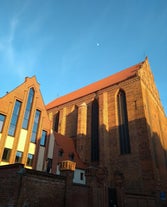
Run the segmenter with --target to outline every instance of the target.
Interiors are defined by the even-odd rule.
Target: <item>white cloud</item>
[[[8,18],[4,24],[6,25],[6,29],[4,33],[0,37],[0,46],[1,64],[3,61],[3,66],[5,69],[4,73],[9,73],[19,77],[19,79],[23,79],[27,74],[26,73],[30,71],[24,66],[26,66],[30,67],[34,62],[33,58],[32,56],[28,58],[29,62],[27,64],[27,58],[26,56],[31,54],[27,54],[27,50],[23,55],[18,49],[19,45],[16,44],[17,39],[16,35],[17,31],[19,33],[20,28],[18,27],[22,26],[22,16],[27,8],[28,5],[26,0],[25,4],[19,5],[16,10],[11,16],[8,21]]]
[[[3,56],[5,61],[10,67],[14,65],[15,59],[14,55],[15,51],[13,44],[14,39],[15,37],[15,33],[17,28],[18,22],[19,24],[18,17],[12,17],[9,22],[6,22],[6,24],[9,28],[8,31],[9,31],[8,33],[4,33],[4,36],[1,37],[0,42],[0,48],[1,56]]]

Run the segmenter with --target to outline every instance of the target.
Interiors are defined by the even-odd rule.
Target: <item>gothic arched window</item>
[[[119,135],[120,149],[120,153],[122,154],[126,154],[130,153],[130,141],[129,137],[128,120],[127,112],[126,97],[125,92],[122,90],[121,89],[118,93],[117,97],[118,111],[118,121],[119,127],[118,125],[119,131]]]
[[[98,101],[97,99],[93,99],[95,100],[92,102],[92,106],[91,123],[91,160],[94,161],[98,161],[99,159],[99,106]]]
[[[59,111],[55,114],[54,119],[54,131],[58,132],[59,122],[60,112]]]

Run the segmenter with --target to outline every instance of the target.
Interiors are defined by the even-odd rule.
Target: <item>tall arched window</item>
[[[36,141],[38,130],[40,120],[41,112],[42,111],[36,110],[34,121],[32,133],[31,138],[31,142],[35,143]]]
[[[54,131],[58,132],[59,121],[60,113],[59,111],[55,114],[54,119]]]
[[[9,129],[8,131],[8,135],[13,136],[14,136],[18,120],[21,107],[21,103],[22,104],[20,101],[16,100],[12,116]]]
[[[32,88],[30,88],[29,92],[28,99],[26,107],[26,111],[25,111],[23,123],[22,128],[27,129],[28,127],[29,120],[32,106],[34,95],[34,89]]]
[[[91,160],[94,161],[98,161],[99,159],[99,106],[98,101],[97,99],[93,99],[95,100],[92,102],[92,106],[91,123]]]
[[[120,148],[120,153],[122,154],[126,154],[130,153],[130,141],[129,137],[128,120],[127,112],[126,97],[125,92],[122,90],[121,89],[118,93],[117,97],[118,111],[118,117],[119,127],[118,125],[119,130],[119,134]]]

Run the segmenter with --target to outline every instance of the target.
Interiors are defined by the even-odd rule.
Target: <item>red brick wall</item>
[[[30,170],[26,170],[25,174],[18,174],[19,170],[23,167],[19,164],[13,164],[15,165],[0,167],[0,178],[1,182],[0,187],[0,206],[14,205],[21,206],[25,205],[26,204],[32,206],[39,206],[43,207],[48,206],[55,206],[55,204],[58,206],[64,206],[65,186],[65,178],[61,176],[57,176],[37,171]]]
[[[7,166],[1,167],[0,168],[0,206],[11,206],[16,204],[18,196],[19,182],[19,177],[16,172],[20,170],[19,166],[12,167],[14,166],[12,165],[9,167],[5,167]]]
[[[167,143],[166,139],[167,127],[167,119],[164,113],[154,81],[152,74],[147,61],[146,61],[138,72],[135,77],[126,80],[106,88],[100,90],[96,92],[58,106],[54,109],[50,109],[48,112],[55,113],[60,110],[60,127],[65,129],[71,126],[72,118],[70,121],[62,122],[62,118],[66,117],[66,113],[62,114],[61,111],[67,111],[76,105],[79,106],[83,103],[86,103],[87,107],[87,117],[86,133],[81,140],[80,136],[76,137],[76,148],[83,161],[86,161],[91,164],[91,119],[91,104],[95,97],[99,99],[99,154],[100,152],[99,166],[107,167],[108,173],[108,185],[116,187],[114,176],[115,172],[119,172],[123,174],[124,178],[123,186],[125,192],[130,193],[143,194],[148,195],[157,194],[157,200],[159,200],[157,188],[159,184],[159,192],[164,190],[167,194],[167,170],[166,166],[167,160]],[[126,95],[129,131],[131,150],[131,154],[122,155],[120,154],[119,143],[118,124],[117,103],[116,98],[117,94],[120,89],[124,90]],[[80,117],[80,114],[77,114],[81,121],[85,121],[85,117]],[[158,164],[156,167],[156,161]]]
[[[0,206],[14,206],[21,207],[25,205],[33,206],[48,207],[56,207],[54,206],[63,207],[89,207],[89,200],[87,199],[92,196],[88,196],[90,192],[88,186],[78,185],[72,183],[72,171],[67,177],[63,176],[58,176],[51,174],[46,173],[33,170],[25,169],[24,170],[23,165],[19,164],[14,164],[12,165],[0,166]],[[22,171],[22,174],[17,173]]]

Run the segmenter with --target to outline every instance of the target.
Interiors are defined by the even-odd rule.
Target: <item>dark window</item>
[[[96,99],[92,102],[92,106],[91,123],[91,160],[94,161],[98,161],[99,159],[99,107],[98,100]]]
[[[32,88],[30,88],[27,102],[26,109],[24,116],[24,118],[22,128],[27,129],[28,128],[28,124],[30,116],[32,106],[34,95],[34,89]]]
[[[115,188],[108,188],[108,207],[115,207],[113,206],[117,207],[117,192]]]
[[[47,158],[46,162],[47,162],[46,168],[46,172],[49,173],[52,167],[52,159],[48,158]]]
[[[8,131],[8,135],[13,136],[14,136],[17,123],[20,111],[21,106],[21,102],[17,100],[16,100],[13,112],[12,117],[10,124],[9,130]]]
[[[72,162],[74,159],[74,153],[69,153],[69,158]]]
[[[2,161],[9,162],[11,151],[12,150],[8,148],[4,148],[3,156],[2,157]]]
[[[45,146],[46,143],[47,133],[46,131],[42,130],[42,135],[40,140],[40,144],[41,146]]]
[[[0,114],[0,132],[2,132],[5,120],[6,116],[2,114]]]
[[[31,142],[35,143],[37,134],[38,128],[39,123],[40,115],[41,112],[38,110],[36,110],[34,122],[32,133],[31,138]]]
[[[61,112],[57,112],[54,117],[54,122],[55,120],[54,125],[54,131],[58,132],[59,119],[60,113]]]
[[[21,163],[22,159],[23,152],[18,151],[16,152],[15,163]]]
[[[59,157],[62,157],[64,153],[63,149],[60,149],[58,153]]]
[[[128,120],[127,111],[126,100],[126,96],[124,91],[122,90],[120,90],[117,96],[118,109],[118,113],[119,129],[119,133],[120,149],[120,153],[122,154],[126,154],[130,153],[130,141],[129,137]]]
[[[80,174],[80,180],[83,180],[84,178],[84,173],[82,171]]]
[[[27,161],[26,165],[31,167],[33,165],[33,161],[34,155],[32,154],[28,154]]]

